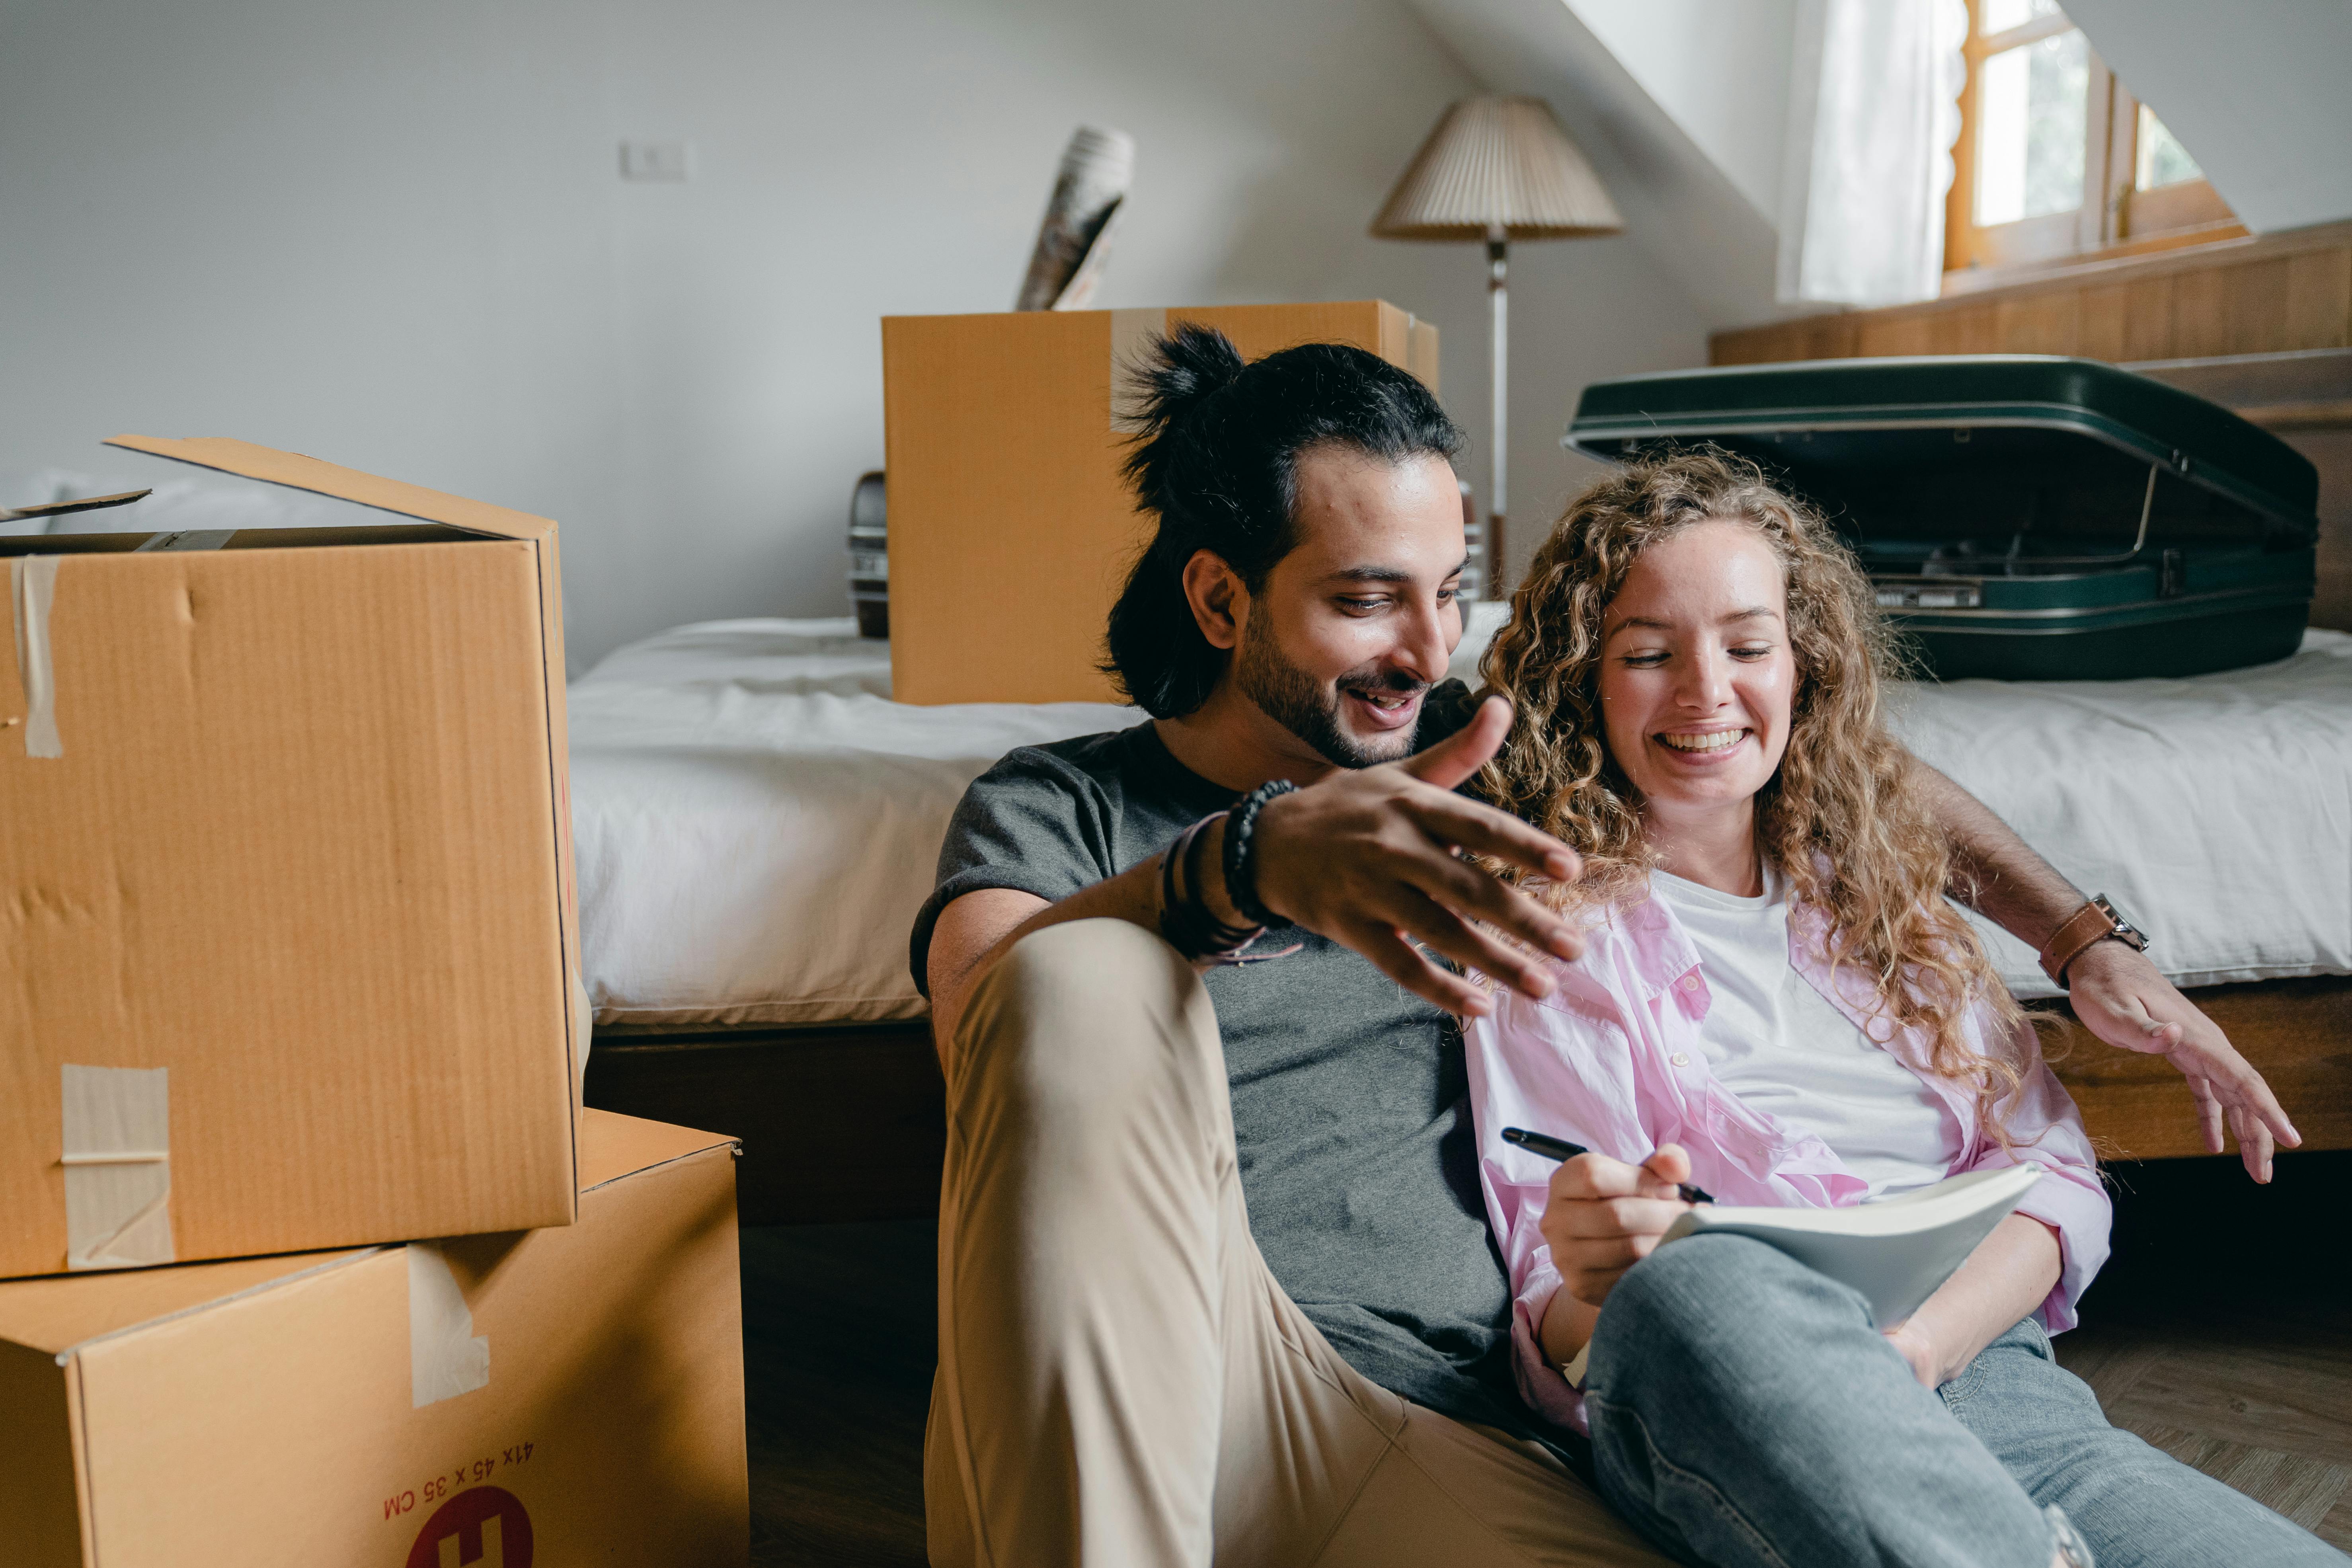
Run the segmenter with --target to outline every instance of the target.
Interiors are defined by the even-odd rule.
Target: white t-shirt
[[[1700,1029],[1701,1042],[1717,1081],[1754,1109],[1821,1138],[1879,1199],[1945,1180],[1964,1145],[1962,1127],[1937,1092],[1892,1054],[1871,1040],[1793,967],[1789,958],[1787,879],[1768,865],[1762,898],[1733,896],[1664,872],[1653,872],[1652,891],[1665,901],[1697,949],[1712,1000]]]

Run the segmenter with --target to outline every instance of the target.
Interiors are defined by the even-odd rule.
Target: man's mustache
[[[1391,669],[1370,674],[1343,676],[1335,683],[1341,691],[1370,691],[1397,696],[1417,696],[1431,689],[1432,683],[1419,679],[1401,670]]]

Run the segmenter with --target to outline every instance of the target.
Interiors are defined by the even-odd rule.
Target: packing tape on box
[[[171,1190],[168,1068],[118,1068],[66,1064],[61,1068],[61,1137],[67,1210],[67,1265],[71,1271],[171,1263],[175,1257],[169,1209]]]
[[[1168,315],[1164,309],[1127,309],[1112,310],[1108,370],[1109,392],[1109,426],[1113,431],[1132,434],[1144,429],[1143,400],[1132,372],[1141,363],[1152,341],[1165,334]]]
[[[56,721],[54,672],[51,658],[48,628],[60,556],[48,555],[15,557],[10,561],[11,592],[18,670],[27,710],[24,719],[26,756],[51,759],[61,757],[61,744]]]
[[[486,1386],[488,1380],[489,1349],[487,1338],[474,1334],[471,1316],[462,1290],[439,1245],[420,1241],[407,1246],[413,1405],[418,1408]]]

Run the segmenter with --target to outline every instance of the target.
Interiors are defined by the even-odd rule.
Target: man
[[[949,1145],[940,1233],[940,1361],[927,1447],[927,1502],[933,1563],[1657,1563],[1574,1475],[1573,1435],[1538,1428],[1513,1392],[1508,1292],[1481,1213],[1460,1047],[1447,1018],[1490,1005],[1456,965],[1538,996],[1551,988],[1538,955],[1580,950],[1566,924],[1457,857],[1467,850],[1557,878],[1577,872],[1566,846],[1454,792],[1498,745],[1511,715],[1491,700],[1452,733],[1422,710],[1460,635],[1457,433],[1417,381],[1360,350],[1308,344],[1247,365],[1220,335],[1186,327],[1160,344],[1146,375],[1150,419],[1129,468],[1159,528],[1110,618],[1108,663],[1152,723],[1013,753],[976,782],[957,813],[912,943],[915,974],[930,994],[948,1092]],[[2211,1140],[2226,1114],[2257,1177],[2267,1174],[2271,1129],[2295,1139],[2260,1079],[2136,951],[2098,941],[2068,970],[2077,1011],[2110,1043],[2168,1055],[2197,1085]],[[2082,897],[1965,794],[1946,783],[1937,797],[1984,911],[2038,947],[2083,906]]]

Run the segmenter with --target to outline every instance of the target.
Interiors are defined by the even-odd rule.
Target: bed
[[[572,686],[569,696],[583,958],[599,1032],[588,1070],[591,1103],[744,1134],[743,1203],[749,1222],[920,1213],[935,1197],[941,1095],[921,1003],[907,970],[907,936],[949,815],[969,781],[1008,749],[1140,721],[1136,710],[1087,703],[919,708],[890,702],[887,645],[858,639],[848,619],[723,621],[679,627],[614,652]],[[2155,958],[2263,1069],[2314,1147],[2352,1147],[2352,635],[2311,630],[2297,655],[2266,667],[2184,679],[2017,685],[1977,680],[1898,689],[1894,724],[1916,752],[1972,790],[2082,886],[2106,892],[2156,938]],[[2059,1068],[2116,1154],[2145,1158],[2200,1153],[2185,1089],[2168,1067],[2083,1040]],[[1998,965],[2021,997],[2055,998],[2023,945],[1990,931]],[[1454,662],[1465,676],[1501,612],[1483,605]]]

